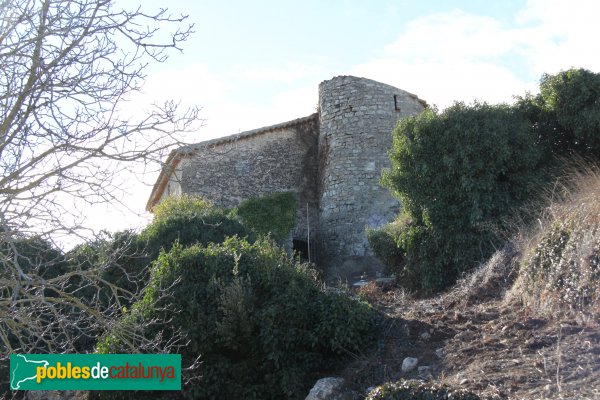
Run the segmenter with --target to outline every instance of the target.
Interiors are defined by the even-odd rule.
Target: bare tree
[[[145,77],[144,72],[149,62],[163,62],[166,58],[166,50],[179,49],[179,45],[191,32],[190,25],[167,36],[156,27],[168,23],[182,24],[186,17],[172,18],[164,9],[153,15],[141,12],[115,11],[110,0],[5,0],[0,3],[0,162],[0,223],[6,231],[39,231],[40,222],[48,229],[65,230],[63,213],[70,211],[64,207],[66,195],[92,202],[116,200],[119,188],[114,185],[119,169],[132,162],[147,162],[163,156],[165,150],[177,144],[180,134],[188,130],[197,120],[197,108],[178,116],[176,104],[171,102],[155,108],[138,121],[129,121],[120,111],[129,95],[138,91]],[[55,201],[59,193],[62,201]]]
[[[139,93],[148,65],[165,61],[170,50],[178,51],[193,29],[184,16],[172,16],[164,9],[148,14],[139,9],[131,11],[117,9],[111,0],[0,0],[0,343],[10,351],[67,351],[77,336],[99,324],[110,325],[110,318],[119,308],[120,289],[102,282],[97,271],[81,268],[59,271],[60,257],[42,257],[31,248],[42,247],[57,234],[74,234],[81,228],[72,214],[73,204],[83,201],[90,203],[117,201],[120,195],[119,176],[134,165],[147,167],[160,161],[168,150],[183,144],[180,137],[198,127],[198,109],[179,110],[178,104],[171,102],[155,106],[136,121],[125,115],[124,106],[132,94]],[[104,285],[113,294],[111,303],[100,309],[97,295],[88,301],[78,294],[86,287],[99,292]],[[28,242],[28,252],[24,252],[23,242]],[[61,272],[48,275],[49,270]]]

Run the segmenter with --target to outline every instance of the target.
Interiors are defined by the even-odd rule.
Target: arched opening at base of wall
[[[309,251],[308,242],[303,240],[295,239],[293,241],[293,252],[299,254],[301,260],[304,261],[308,261],[309,259],[308,254],[309,256]]]

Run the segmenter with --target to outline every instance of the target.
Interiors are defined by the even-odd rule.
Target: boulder
[[[416,358],[411,357],[407,357],[403,360],[401,368],[402,372],[409,372],[413,370],[417,367],[418,363],[418,359]]]
[[[345,387],[345,382],[344,378],[329,377],[323,378],[317,381],[315,385],[310,391],[305,400],[354,400],[358,398],[357,394]]]

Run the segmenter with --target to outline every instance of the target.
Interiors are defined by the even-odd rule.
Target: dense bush
[[[366,400],[444,400],[448,399],[459,400],[481,400],[482,398],[473,393],[463,389],[454,389],[444,385],[414,381],[407,381],[403,380],[395,383],[388,383],[376,388],[369,393]]]
[[[53,279],[67,271],[68,267],[63,252],[48,241],[35,237],[29,237],[22,235],[11,242],[5,241],[0,241],[0,279],[3,283],[0,289],[0,298],[8,304],[13,293],[10,287],[10,282],[18,282],[13,276],[20,273],[13,268],[18,266],[24,274],[32,273],[44,279]],[[25,392],[11,391],[10,384],[10,375],[8,357],[9,353],[23,353],[31,351],[27,344],[37,340],[37,351],[42,352],[49,349],[45,341],[47,337],[32,337],[27,325],[23,323],[23,316],[17,316],[7,313],[0,320],[0,330],[3,334],[0,343],[0,350],[2,354],[2,362],[0,362],[0,398],[20,399],[25,398]],[[42,318],[46,321],[54,321],[54,315],[32,316],[32,318]],[[48,290],[43,293],[49,299],[57,296],[56,291]],[[29,301],[25,297],[22,301]],[[26,283],[24,279],[19,282]],[[7,310],[13,311],[7,306]]]
[[[584,69],[572,69],[553,75],[544,74],[540,83],[540,93],[535,96],[529,95],[519,99],[517,106],[527,117],[532,123],[541,143],[545,148],[550,156],[554,155],[568,157],[576,153],[581,157],[600,159],[600,74],[594,73]]]
[[[216,207],[196,196],[169,197],[155,207],[153,220],[139,235],[133,231],[123,231],[112,234],[105,232],[94,240],[77,246],[67,254],[69,269],[97,270],[102,279],[126,291],[133,293],[144,287],[147,283],[149,265],[158,255],[162,249],[169,250],[176,241],[185,245],[200,243],[205,245],[211,242],[220,242],[230,235],[251,236],[251,231],[243,226],[234,218],[230,216],[228,210]],[[106,299],[114,294],[106,287]],[[91,296],[95,293],[87,293]]]
[[[543,155],[528,122],[517,109],[503,105],[494,106],[478,103],[469,106],[458,103],[441,113],[429,108],[419,116],[402,120],[393,133],[393,148],[390,153],[391,170],[383,174],[383,181],[401,201],[410,224],[401,230],[395,242],[406,253],[403,268],[407,276],[417,277],[414,289],[427,292],[439,290],[452,283],[460,273],[473,267],[490,255],[498,241],[496,231],[506,217],[522,204],[530,199],[543,179],[538,167]]]
[[[11,242],[3,242],[0,246],[0,275],[8,272],[13,266],[17,266],[26,274],[32,272],[46,279],[54,278],[67,271],[68,267],[63,252],[48,241],[35,237],[26,237],[24,236]]]
[[[157,257],[161,249],[169,250],[176,241],[183,245],[216,243],[220,243],[227,237],[236,235],[240,237],[247,237],[252,240],[253,235],[250,229],[246,227],[226,210],[212,205],[198,196],[185,195],[178,197],[169,197],[157,205],[154,210],[154,218],[151,224],[141,232],[140,238],[148,250],[148,254],[151,260]]]
[[[146,285],[148,274],[147,269],[150,261],[135,232],[131,231],[121,231],[114,234],[103,232],[92,241],[78,245],[66,254],[69,271],[73,274],[69,281],[69,289],[86,304],[93,304],[98,313],[104,313],[113,317],[120,309],[129,307],[135,299],[136,294]],[[98,328],[87,328],[83,336],[79,336],[71,343],[77,352],[87,352],[92,351],[98,338],[103,332]]]
[[[69,268],[83,270],[87,274],[95,274],[106,283],[99,286],[89,284],[86,278],[75,276],[72,280],[72,287],[80,287],[76,293],[87,300],[94,299],[104,307],[115,305],[116,295],[120,305],[126,309],[130,307],[138,292],[147,285],[149,277],[148,269],[151,263],[158,255],[162,249],[170,249],[175,242],[186,244],[221,242],[228,236],[235,235],[250,236],[251,232],[228,214],[228,210],[217,208],[195,195],[164,199],[156,208],[153,221],[139,234],[132,231],[127,231],[110,234],[106,233],[95,240],[78,246],[68,253]],[[89,351],[97,341],[93,338],[102,332],[89,332],[89,337],[79,338],[75,345],[79,351]]]
[[[152,338],[158,334],[154,325],[148,324],[149,319],[171,320],[163,336],[165,340],[171,336],[168,332],[182,329],[190,343],[181,350],[184,364],[189,364],[196,356],[201,355],[202,364],[195,383],[185,387],[183,393],[186,398],[211,399],[266,399],[303,398],[318,374],[331,367],[345,355],[359,353],[371,343],[374,334],[373,313],[367,305],[342,293],[324,292],[315,278],[314,272],[306,265],[295,265],[277,246],[265,239],[252,244],[237,238],[231,238],[220,244],[186,247],[177,244],[170,252],[162,252],[152,269],[150,282],[144,293],[143,299],[133,306],[131,314],[124,319],[123,324],[131,323],[144,328],[143,335]],[[123,352],[127,339],[122,336],[124,330],[117,326],[97,347],[102,352]]]
[[[387,266],[389,274],[394,274],[398,276],[402,275],[405,258],[405,251],[401,246],[399,239],[403,231],[407,228],[410,223],[410,219],[406,213],[401,213],[395,220],[378,228],[373,228],[367,227],[366,234],[368,240],[371,248],[376,256]]]
[[[478,103],[468,106],[459,103],[441,113],[431,108],[417,117],[402,120],[394,132],[394,147],[390,154],[392,169],[384,174],[383,181],[401,200],[409,224],[388,226],[369,233],[371,245],[382,260],[398,271],[403,284],[413,289],[428,292],[438,290],[452,283],[458,274],[474,266],[489,255],[498,242],[497,230],[503,228],[502,223],[526,202],[536,203],[539,199],[539,188],[560,173],[566,160],[572,156],[595,159],[600,158],[600,75],[583,69],[573,69],[553,75],[543,75],[540,84],[540,93],[519,98],[515,106],[492,106]]]
[[[293,192],[281,192],[258,198],[248,199],[241,203],[237,209],[237,214],[241,219],[244,225],[250,228],[257,234],[262,235],[271,234],[273,238],[280,242],[287,239],[296,221],[297,199]]]
[[[147,269],[150,259],[137,233],[129,230],[113,233],[103,232],[92,241],[77,246],[67,253],[67,257],[70,269],[96,270],[101,278],[105,281],[131,293],[136,293],[141,286],[145,286],[147,274]],[[106,293],[107,298],[112,296],[112,293]]]

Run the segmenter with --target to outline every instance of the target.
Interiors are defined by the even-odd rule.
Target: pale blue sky
[[[316,88],[319,82],[341,74],[359,75],[383,81],[415,93],[430,103],[445,107],[455,100],[510,101],[511,95],[534,89],[541,74],[580,65],[592,69],[597,66],[599,33],[595,19],[600,8],[595,1],[509,1],[302,1],[205,1],[197,2],[172,0],[168,5],[174,13],[187,13],[196,25],[196,32],[185,45],[184,54],[175,55],[165,64],[152,69],[146,89],[150,97],[172,97],[203,106],[207,125],[199,137],[222,135],[311,113],[317,101]],[[143,6],[150,9],[165,2],[146,1]]]
[[[458,2],[436,1],[313,1],[277,1],[199,2],[185,9],[196,24],[197,36],[189,45],[188,58],[198,60],[205,60],[216,68],[230,70],[240,63],[247,65],[262,65],[269,61],[299,61],[317,62],[328,68],[341,70],[377,55],[384,45],[393,42],[411,20],[433,13],[443,13],[458,9],[471,13],[496,17],[505,22],[511,23],[513,14],[524,5],[524,1],[504,1],[488,4],[484,1],[462,1]]]
[[[542,72],[554,73],[571,67],[583,67],[600,73],[600,29],[597,18],[600,13],[600,3],[595,0],[521,0],[407,1],[403,0],[339,1],[314,0],[294,1],[165,1],[145,0],[142,8],[149,10],[167,6],[172,12],[189,14],[197,32],[184,44],[184,53],[173,55],[166,63],[150,68],[143,95],[135,99],[130,106],[132,110],[143,108],[144,104],[169,98],[203,107],[204,127],[189,137],[194,142],[305,116],[316,110],[318,83],[337,75],[356,75],[378,80],[414,93],[429,103],[444,108],[455,100],[470,101],[477,99],[493,103],[511,101],[512,96],[535,90]],[[141,216],[151,187],[132,186],[124,201],[137,215],[126,213],[117,219],[122,222],[116,227],[113,218],[109,218],[111,229],[143,225],[149,216]],[[106,224],[105,211],[97,209],[89,214],[89,222],[98,228]],[[156,180],[156,174],[142,177],[150,185]],[[120,0],[118,4],[131,7],[133,0]]]

